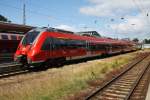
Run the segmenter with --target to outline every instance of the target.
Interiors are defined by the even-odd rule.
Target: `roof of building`
[[[82,32],[77,32],[81,35],[86,36],[98,37],[101,37],[101,35],[96,31],[86,31]]]
[[[32,29],[33,28],[35,28],[33,26],[23,25],[19,24],[9,23],[0,22],[0,32],[13,32],[20,33],[24,33]]]

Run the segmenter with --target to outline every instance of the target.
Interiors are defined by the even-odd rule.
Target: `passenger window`
[[[42,46],[41,50],[51,50],[51,38],[46,38]]]
[[[80,48],[84,48],[86,46],[86,42],[85,41],[77,40],[67,39],[63,39],[53,38],[53,49],[59,49],[66,48],[71,49]]]
[[[2,39],[8,40],[8,36],[6,35],[1,35]]]
[[[85,41],[77,40],[68,40],[67,46],[71,48],[81,48],[86,47],[86,42]]]
[[[59,49],[63,48],[67,46],[67,40],[63,39],[53,38],[53,49]]]
[[[77,48],[77,44],[76,40],[68,40],[67,46],[70,48]]]
[[[17,37],[13,35],[11,35],[11,39],[13,40],[17,40]]]
[[[59,39],[55,38],[53,38],[53,42],[54,46],[53,48],[55,49],[59,49],[60,47],[60,43]]]

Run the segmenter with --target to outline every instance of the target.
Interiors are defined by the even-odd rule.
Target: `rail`
[[[130,65],[129,66],[126,70],[122,72],[111,80],[109,81],[100,88],[99,88],[95,91],[91,93],[91,94],[86,97],[85,96],[85,100],[90,100],[91,99],[101,92],[105,90],[103,89],[107,90],[108,87],[114,83],[116,83],[114,82],[120,79],[120,77],[121,77],[125,75],[125,73],[126,73],[132,69],[141,62],[147,57],[148,57],[148,55],[144,55],[143,57],[132,64]],[[150,67],[150,63],[148,63],[147,68],[146,66],[145,71],[144,69],[141,75],[140,73],[140,75],[133,85],[131,89],[130,90],[129,92],[128,90],[128,94],[125,99],[126,100],[128,100],[133,92],[138,83],[142,77],[144,73],[148,67],[149,65]]]

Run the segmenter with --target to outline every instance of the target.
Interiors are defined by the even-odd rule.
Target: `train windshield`
[[[23,39],[22,42],[23,45],[27,45],[32,44],[40,32],[41,31],[31,31],[27,33]]]

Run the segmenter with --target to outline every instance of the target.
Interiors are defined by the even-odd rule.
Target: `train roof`
[[[26,25],[16,24],[12,23],[8,23],[0,22],[0,32],[8,32],[21,33],[25,33],[34,28],[36,27]]]
[[[124,45],[128,45],[133,44],[129,41],[125,40],[112,39],[112,38],[99,37],[85,36],[83,36],[77,33],[73,32],[60,29],[55,28],[51,28],[50,26],[50,28],[44,27],[42,28],[36,28],[32,30],[43,31],[52,32],[56,32],[54,35],[53,33],[50,35],[57,38],[68,39],[83,40],[87,40],[93,42],[94,43],[95,42],[96,43],[109,44]]]

